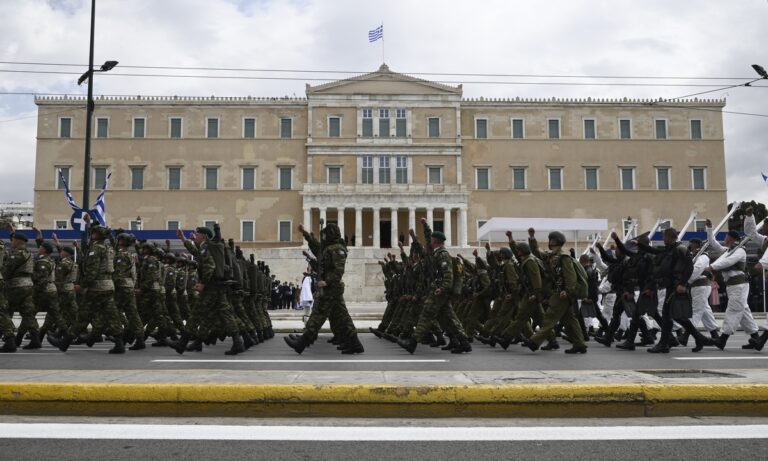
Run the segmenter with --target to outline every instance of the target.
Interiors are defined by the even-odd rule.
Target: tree
[[[743,223],[747,208],[751,207],[757,223],[759,223],[767,217],[768,217],[768,211],[765,205],[752,200],[753,201],[746,201],[742,202],[736,212],[730,217],[728,224],[728,229],[731,230],[743,231]]]

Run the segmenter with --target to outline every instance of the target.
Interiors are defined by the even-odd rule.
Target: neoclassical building
[[[307,88],[305,98],[223,97],[96,97],[93,127],[91,187],[93,200],[107,173],[111,171],[106,213],[111,227],[172,230],[221,223],[224,233],[245,248],[297,247],[302,241],[295,227],[302,222],[316,232],[320,221],[337,222],[353,247],[389,248],[411,228],[419,229],[422,216],[447,235],[451,246],[462,247],[477,243],[477,228],[492,217],[604,218],[619,230],[628,216],[639,219],[641,230],[663,217],[669,225],[682,226],[693,208],[715,219],[725,214],[726,190],[722,117],[723,100],[690,100],[665,103],[644,100],[463,98],[461,86],[450,86],[395,73],[383,64],[376,72]],[[38,121],[35,185],[35,224],[43,228],[68,228],[71,211],[65,201],[57,171],[64,171],[78,202],[82,191],[85,100],[71,97],[37,97]]]

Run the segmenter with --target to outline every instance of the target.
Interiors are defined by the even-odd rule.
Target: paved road
[[[715,418],[677,418],[602,420],[495,420],[473,419],[433,420],[338,420],[331,419],[287,420],[140,419],[3,417],[0,421],[0,454],[14,454],[9,458],[19,461],[49,458],[91,460],[108,458],[112,460],[233,459],[327,460],[408,459],[656,459],[711,459],[720,457],[735,460],[761,459],[768,446],[768,427],[765,419]]]
[[[365,354],[344,357],[331,345],[325,342],[331,335],[321,335],[317,343],[299,355],[292,351],[284,342],[281,334],[241,355],[229,357],[223,354],[230,347],[228,342],[204,349],[202,353],[187,353],[179,355],[169,348],[151,348],[118,356],[106,354],[112,343],[100,343],[90,349],[85,346],[73,346],[65,354],[47,344],[39,351],[25,351],[0,355],[0,370],[188,370],[192,369],[346,371],[434,371],[439,372],[462,371],[593,370],[705,369],[712,370],[745,369],[759,370],[768,368],[768,349],[761,352],[741,350],[741,345],[746,343],[746,336],[740,333],[731,338],[725,352],[710,347],[695,355],[689,348],[678,348],[669,354],[649,354],[642,348],[632,352],[618,350],[590,342],[588,354],[573,356],[564,354],[562,350],[532,352],[518,345],[511,345],[508,351],[475,343],[473,353],[456,355],[421,345],[412,356],[394,344],[367,334],[360,335],[366,350]]]

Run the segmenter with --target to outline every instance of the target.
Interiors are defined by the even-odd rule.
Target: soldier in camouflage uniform
[[[471,338],[477,331],[479,327],[487,320],[490,310],[492,299],[492,285],[486,261],[479,257],[476,249],[472,252],[475,257],[475,274],[473,286],[471,303],[464,323],[465,333]]]
[[[168,251],[163,256],[163,269],[164,277],[163,281],[164,297],[166,309],[175,329],[180,332],[184,332],[184,325],[177,302],[177,294],[176,290],[177,284],[177,278],[176,257],[172,252]]]
[[[145,338],[156,329],[155,344],[162,346],[168,346],[167,337],[174,332],[170,320],[167,314],[162,298],[161,289],[162,265],[155,255],[155,250],[151,244],[143,243],[140,248],[142,256],[139,274],[138,293],[138,308],[140,318],[146,323]]]
[[[135,290],[136,286],[137,272],[134,254],[129,251],[134,242],[134,238],[131,234],[121,233],[117,237],[117,249],[115,257],[115,271],[113,275],[113,279],[115,286],[115,301],[118,311],[124,320],[126,343],[135,343],[128,349],[133,350],[146,349],[144,331],[144,324],[138,312]]]
[[[333,333],[339,336],[341,354],[353,354],[365,352],[359,340],[356,330],[343,299],[344,287],[343,278],[347,256],[347,252],[339,228],[334,224],[327,224],[321,232],[322,252],[314,239],[304,230],[303,225],[299,225],[299,230],[307,240],[313,253],[318,256],[319,274],[321,278],[316,285],[320,293],[316,300],[303,334],[299,336],[289,336],[284,338],[287,344],[300,354],[306,347],[314,342],[322,325],[331,316],[335,316],[336,327]]]
[[[38,349],[42,347],[41,340],[49,330],[54,332],[66,330],[66,325],[60,315],[57,292],[55,284],[55,272],[56,264],[51,255],[54,250],[52,243],[44,242],[38,230],[37,243],[39,247],[37,256],[34,262],[32,278],[34,286],[34,293],[33,298],[37,312],[46,311],[44,322],[38,333],[30,333],[30,342],[24,349]]]
[[[77,281],[78,267],[74,260],[75,251],[73,247],[69,246],[60,246],[55,233],[52,238],[58,248],[61,258],[56,266],[55,273],[55,283],[58,296],[60,314],[65,325],[65,329],[59,332],[61,337],[52,337],[51,332],[48,333],[47,338],[50,343],[64,352],[67,348],[62,348],[63,342],[63,337],[69,337],[70,341],[75,338],[78,332],[78,305],[76,299],[75,290],[74,286]]]
[[[26,247],[28,239],[24,234],[14,232],[13,227],[9,225],[8,229],[11,234],[11,247],[5,257],[2,268],[2,275],[5,281],[6,296],[9,307],[7,313],[19,312],[22,319],[16,334],[15,343],[17,347],[21,345],[25,332],[38,334],[39,325],[36,319],[36,313],[33,301],[33,284],[31,276],[33,271],[33,259]]]
[[[5,282],[3,274],[4,270],[0,270],[0,333],[4,342],[3,347],[0,349],[0,353],[11,353],[16,351],[16,345],[14,335],[14,328],[8,307],[5,290]],[[5,243],[0,240],[0,269],[3,268],[6,255]]]
[[[180,255],[176,255],[176,275],[177,273],[176,283],[177,303],[182,320],[188,320],[190,315],[189,306],[188,294],[186,289],[188,276],[187,263],[187,259]]]

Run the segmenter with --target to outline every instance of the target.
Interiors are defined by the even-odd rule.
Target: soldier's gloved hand
[[[305,232],[305,228],[304,228],[303,224],[300,223],[298,226],[298,231],[303,234]]]
[[[710,228],[712,228],[712,222],[708,217],[705,221],[705,227]]]

